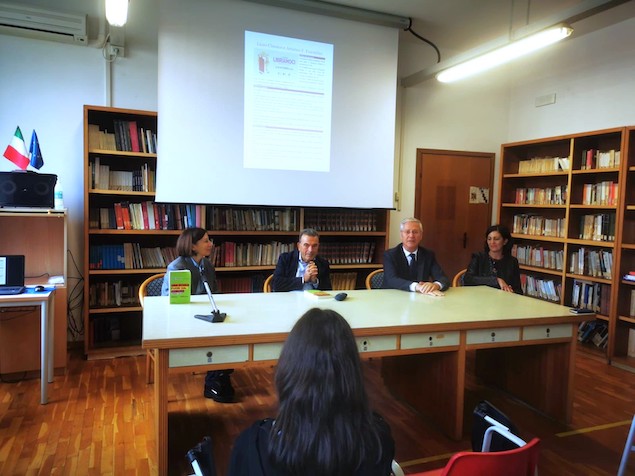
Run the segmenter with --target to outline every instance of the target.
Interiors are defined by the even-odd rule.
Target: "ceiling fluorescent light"
[[[489,52],[451,67],[441,72],[436,75],[437,80],[441,82],[453,82],[489,69],[513,60],[568,37],[573,32],[572,28],[565,24],[558,24]]]
[[[105,5],[106,17],[110,25],[119,27],[124,26],[127,20],[128,8],[129,0],[106,0]]]

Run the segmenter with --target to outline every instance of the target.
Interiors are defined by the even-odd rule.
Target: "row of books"
[[[582,343],[590,343],[596,346],[596,347],[604,349],[608,343],[608,325],[605,321],[598,320],[592,321],[584,321],[579,325],[578,332],[578,341]]]
[[[322,242],[320,245],[320,256],[328,260],[331,265],[344,264],[365,264],[374,262],[375,242]]]
[[[119,317],[113,317],[104,315],[106,316],[96,316],[92,321],[92,333],[94,344],[96,345],[119,341],[122,337],[121,332],[121,322]]]
[[[91,229],[147,230],[181,230],[191,227],[199,227],[207,229],[205,220],[201,218],[204,205],[156,203],[152,201],[133,202],[123,201],[114,203],[109,207],[93,208],[89,209],[89,225]],[[295,231],[293,230],[276,230],[280,231]],[[218,230],[214,228],[210,230]]]
[[[553,280],[548,279],[544,279],[534,276],[522,273],[520,274],[521,281],[521,286],[525,295],[539,298],[545,300],[560,303],[561,288],[561,284],[555,284]]]
[[[134,269],[157,268],[166,268],[167,264],[176,259],[176,251],[174,247],[141,247],[140,243],[130,243],[103,245],[91,245],[89,249],[89,269]]]
[[[217,277],[217,292],[222,293],[249,293],[262,292],[263,288],[264,280],[265,279],[263,275],[258,274],[251,276],[236,277],[230,276],[224,276],[220,278]]]
[[[519,168],[518,173],[522,174],[525,173],[544,173],[562,171],[568,171],[570,168],[570,162],[569,157],[537,157],[526,160],[519,161]]]
[[[588,309],[594,312],[604,315],[609,315],[610,295],[610,285],[606,284],[598,283],[575,279],[573,283],[572,290],[571,306],[577,308]]]
[[[596,214],[580,215],[580,229],[579,238],[584,240],[601,241],[614,241],[615,237],[615,224],[616,213],[600,213]]]
[[[512,255],[516,257],[520,264],[529,266],[559,270],[563,269],[564,250],[554,250],[546,249],[539,245],[522,245],[514,244],[512,248]]]
[[[112,131],[106,129],[102,130],[98,124],[88,124],[88,133],[89,149],[151,153],[153,154],[157,152],[157,134],[148,128],[139,127],[136,121],[130,121],[114,120]]]
[[[110,166],[102,163],[100,157],[95,157],[89,164],[90,190],[114,190],[127,191],[150,192],[155,192],[156,188],[156,175],[154,170],[146,163],[135,170],[110,170]]]
[[[582,192],[582,205],[602,205],[615,206],[618,204],[619,186],[618,182],[609,181],[605,181],[595,184],[584,184]]]
[[[517,188],[515,194],[515,204],[530,205],[562,205],[566,204],[567,196],[567,185],[560,185],[555,187],[543,188]]]
[[[516,234],[532,235],[537,236],[562,237],[563,239],[566,235],[566,223],[565,219],[550,219],[539,215],[523,214],[519,214],[513,216],[513,223],[512,232]]]
[[[612,250],[592,250],[582,247],[571,253],[570,260],[569,272],[575,274],[611,279],[613,270],[613,254]]]
[[[119,280],[117,281],[111,281],[91,283],[89,287],[89,297],[90,295],[89,308],[94,309],[108,307],[124,307],[139,306],[138,294],[140,283],[133,283]]]
[[[226,241],[214,247],[210,259],[215,267],[268,266],[276,265],[278,258],[281,253],[290,251],[296,248],[295,243],[284,243],[277,241],[272,241],[269,243],[238,243],[230,241]]]
[[[305,209],[305,220],[306,227],[313,228],[319,231],[347,231],[360,232],[369,231],[367,232],[377,231],[377,212],[370,210],[345,210],[329,211]]]
[[[586,149],[581,151],[581,159],[580,170],[591,170],[601,168],[616,168],[620,166],[621,158],[621,154],[619,150],[604,150],[604,151],[592,148],[593,149]]]
[[[345,273],[331,273],[330,277],[333,290],[351,290],[356,289],[357,281],[357,272],[347,272]]]

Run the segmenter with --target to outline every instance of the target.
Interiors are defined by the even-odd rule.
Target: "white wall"
[[[578,37],[573,37],[541,53],[495,71],[454,84],[442,84],[433,79],[402,91],[403,135],[400,159],[401,163],[400,208],[391,215],[391,245],[399,242],[398,224],[400,220],[414,213],[415,162],[417,148],[431,148],[488,152],[496,152],[496,168],[493,210],[497,208],[498,180],[498,165],[500,145],[504,143],[635,124],[635,19],[630,19]],[[556,104],[535,108],[535,98],[556,92]]]
[[[106,105],[107,65],[100,49],[92,46],[77,46],[0,34],[0,146],[2,153],[13,137],[16,126],[20,126],[28,149],[32,131],[36,129],[45,164],[39,172],[56,174],[63,185],[64,203],[68,210],[69,236],[69,277],[69,290],[77,283],[83,268],[83,110],[85,104],[157,110],[157,33],[158,15],[153,0],[135,0],[130,3],[129,22],[126,28],[126,57],[116,60],[112,65],[112,103]],[[94,40],[99,34],[99,17],[103,17],[103,1],[87,2],[79,0],[29,2],[59,10],[61,3],[66,11],[89,14],[90,37]],[[16,170],[15,164],[0,156],[0,171]],[[75,321],[82,319],[76,310]]]

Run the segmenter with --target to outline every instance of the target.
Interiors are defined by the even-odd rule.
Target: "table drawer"
[[[169,355],[169,368],[213,364],[246,362],[249,357],[249,345],[238,345],[181,349],[170,350]]]
[[[520,327],[513,327],[511,328],[499,328],[489,329],[473,330],[467,331],[466,341],[467,345],[491,343],[512,342],[520,340]]]
[[[285,343],[281,342],[277,343],[254,344],[253,359],[255,361],[277,360],[279,357],[284,344]]]
[[[359,352],[373,352],[391,350],[397,350],[397,336],[393,335],[387,336],[358,337],[356,339]]]
[[[401,336],[401,349],[414,349],[443,347],[456,346],[460,344],[460,331],[455,331],[451,332],[428,333],[406,334]]]
[[[523,328],[523,340],[536,340],[554,338],[567,338],[572,336],[572,324],[559,324],[557,325],[552,325],[530,326]]]

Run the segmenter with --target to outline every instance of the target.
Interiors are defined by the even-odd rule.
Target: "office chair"
[[[460,271],[454,276],[452,283],[452,287],[458,287],[463,286],[463,277],[467,270],[468,269],[464,269]]]
[[[264,293],[268,293],[272,292],[272,288],[271,281],[272,283],[273,274],[270,274],[265,280],[263,284],[263,291]]]
[[[383,282],[384,272],[383,268],[375,270],[368,274],[365,281],[365,285],[366,289],[378,289],[382,288]]]
[[[192,466],[195,476],[216,476],[216,469],[213,454],[212,441],[209,436],[205,436],[201,442],[187,452],[187,458]]]
[[[140,303],[143,308],[144,296],[160,296],[163,284],[165,273],[160,273],[148,277],[140,286],[138,294]],[[148,349],[146,353],[146,383],[153,383],[153,366],[155,359],[154,351],[152,349]]]
[[[629,457],[631,452],[635,452],[635,417],[634,415],[630,428],[630,430],[627,437],[623,453],[618,471],[617,476],[626,476],[626,469]]]

